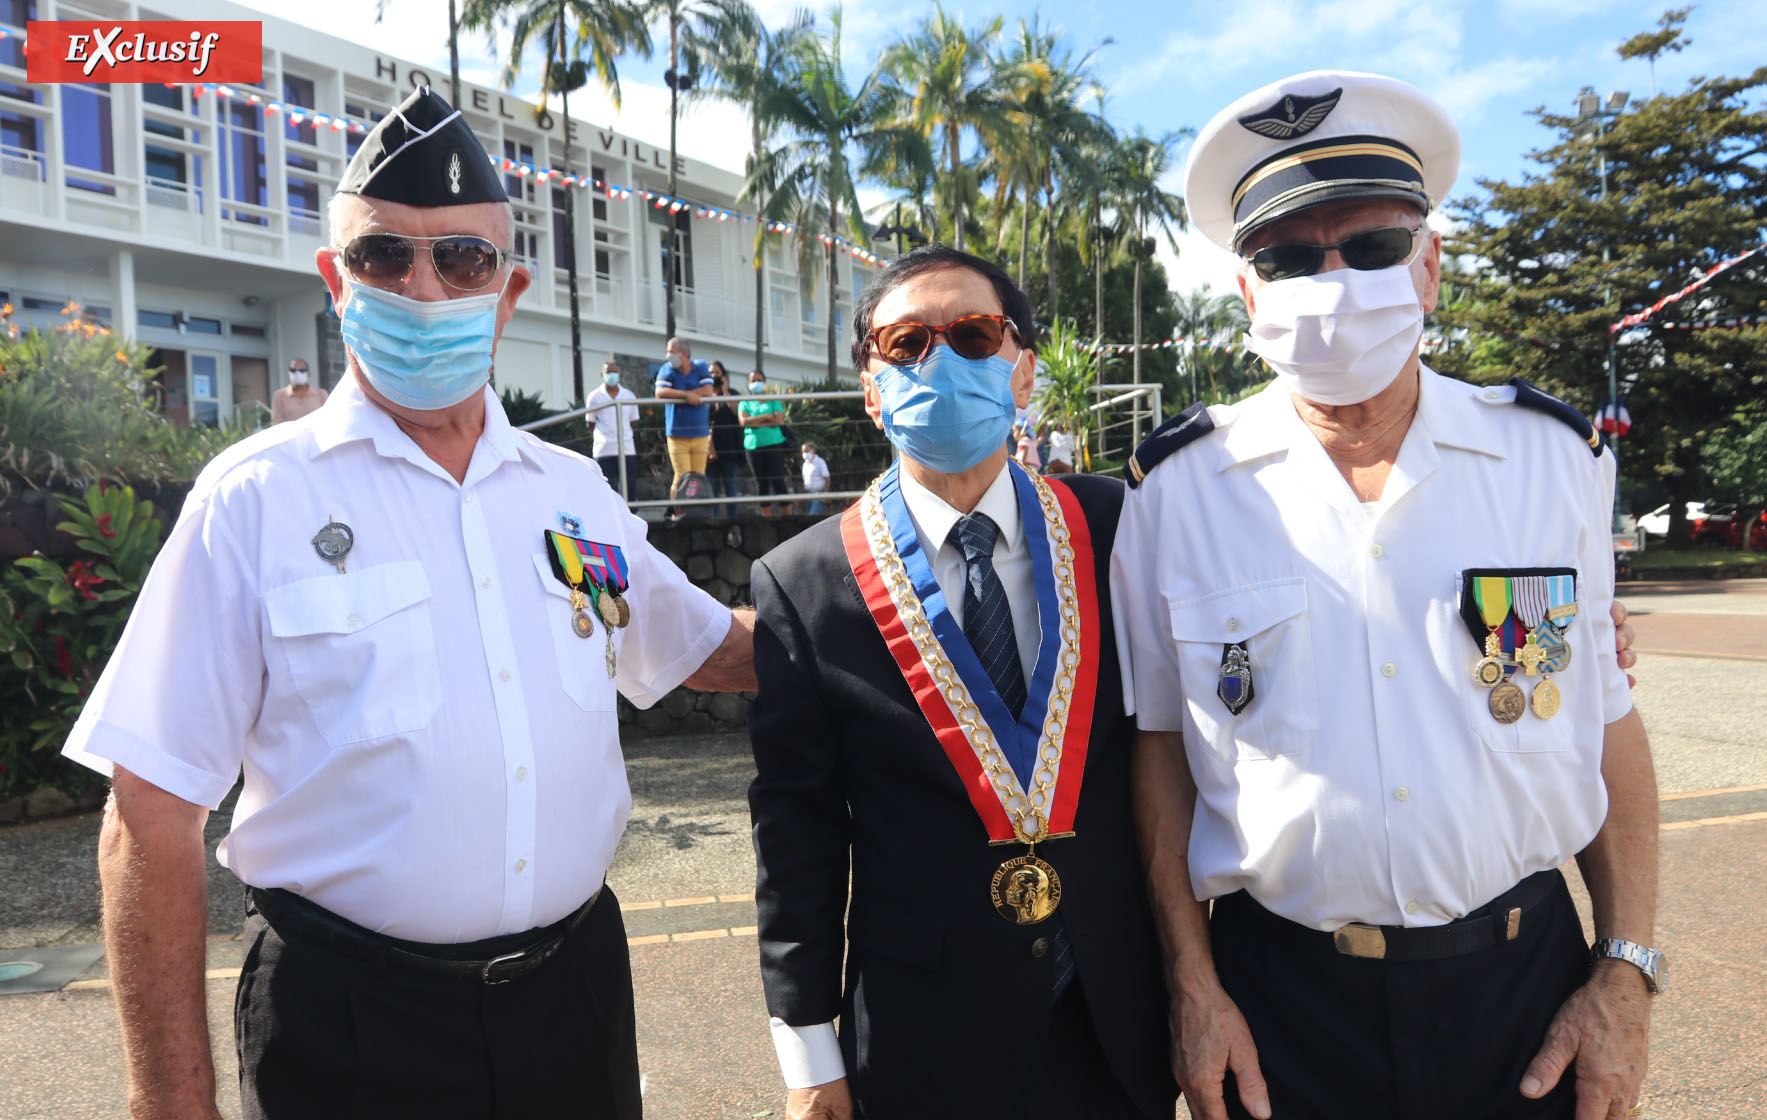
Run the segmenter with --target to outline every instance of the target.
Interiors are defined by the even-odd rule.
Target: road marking
[[[1699,651],[1670,650],[1635,648],[1632,652],[1641,656],[1661,656],[1665,657],[1708,660],[1738,661],[1749,663],[1767,663],[1767,656]]]
[[[1661,795],[1659,801],[1669,801],[1767,790],[1767,783],[1756,785],[1747,785]]]
[[[644,911],[689,906],[695,906],[728,903],[755,902],[755,894],[749,892],[671,899],[629,902],[621,902],[620,907],[622,912],[633,911]]]
[[[1664,823],[1659,827],[1663,831],[1678,830],[1717,825],[1767,820],[1767,810],[1731,816],[1699,819]]]

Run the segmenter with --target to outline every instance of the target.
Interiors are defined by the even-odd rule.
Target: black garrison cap
[[[425,85],[417,90],[378,123],[365,138],[345,170],[336,193],[353,194],[416,206],[431,207],[507,201],[507,193],[484,148],[459,112]]]

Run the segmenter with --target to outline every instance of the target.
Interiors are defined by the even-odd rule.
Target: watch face
[[[1651,951],[1652,967],[1646,971],[1646,977],[1653,993],[1659,993],[1666,989],[1669,979],[1669,970],[1666,957],[1659,951]]]

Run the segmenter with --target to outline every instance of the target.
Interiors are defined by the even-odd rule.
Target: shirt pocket
[[[1466,717],[1473,737],[1489,751],[1505,754],[1533,754],[1569,751],[1573,744],[1573,691],[1569,686],[1582,666],[1590,660],[1588,628],[1573,621],[1564,638],[1573,646],[1571,662],[1567,669],[1549,675],[1560,693],[1561,708],[1551,719],[1540,719],[1532,710],[1532,695],[1548,677],[1545,673],[1529,677],[1519,666],[1504,679],[1520,687],[1524,694],[1524,709],[1519,720],[1507,725],[1494,718],[1489,707],[1492,690],[1482,687],[1473,679],[1472,668],[1483,655],[1482,639],[1472,655],[1465,655],[1465,645],[1460,643],[1462,668],[1457,677],[1457,686],[1465,698]],[[1457,619],[1464,578],[1456,575],[1454,603]]]
[[[311,711],[322,737],[334,747],[416,731],[426,727],[439,708],[441,696],[439,664],[429,605],[430,591],[424,570],[418,561],[398,561],[294,582],[265,593],[268,630],[286,657],[294,686]]]
[[[569,588],[554,575],[549,558],[543,554],[535,554],[532,559],[543,591],[543,603],[552,637],[557,668],[564,693],[584,711],[607,711],[615,707],[615,682],[608,674],[606,661],[607,627],[590,603],[583,608],[593,621],[593,632],[587,637],[579,637],[573,628]],[[616,630],[614,639],[616,656],[623,636]]]
[[[1252,761],[1300,754],[1310,746],[1319,729],[1317,693],[1304,578],[1296,577],[1223,590],[1169,605],[1169,615],[1187,710],[1198,733],[1224,761]],[[1225,647],[1233,643],[1245,643],[1254,688],[1253,700],[1236,716],[1216,694]]]

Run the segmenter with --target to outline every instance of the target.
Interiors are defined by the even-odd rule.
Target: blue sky
[[[1119,128],[1198,128],[1236,96],[1288,74],[1322,67],[1374,71],[1411,81],[1444,102],[1463,130],[1464,157],[1454,196],[1472,192],[1478,177],[1516,178],[1528,168],[1525,153],[1552,141],[1525,113],[1537,105],[1566,110],[1583,84],[1648,97],[1652,78],[1644,60],[1621,62],[1613,50],[1625,37],[1654,28],[1662,10],[1688,0],[1317,0],[1241,0],[1212,4],[1119,0],[1037,4],[1026,0],[950,0],[946,7],[972,26],[1001,13],[1008,27],[1039,10],[1081,51],[1110,38],[1097,57],[1097,73],[1108,92],[1107,112]],[[385,22],[377,25],[365,0],[241,0],[250,6],[446,70],[445,7],[439,0],[389,0]],[[1767,61],[1767,4],[1757,0],[1699,0],[1684,30],[1692,45],[1657,61],[1656,88],[1680,91],[1695,75],[1742,75]],[[573,113],[662,146],[668,142],[667,91],[660,81],[666,61],[621,63],[624,108],[618,115],[604,96],[573,99]],[[860,73],[898,33],[933,11],[932,0],[865,1],[845,5],[846,59]],[[682,120],[681,150],[707,162],[740,170],[748,141],[747,124],[731,106],[706,104]],[[1177,288],[1230,286],[1225,256],[1194,233],[1180,238],[1178,253],[1164,252]],[[495,87],[497,69],[482,41],[462,41],[463,77]],[[770,22],[782,22],[798,5],[789,0],[757,0]],[[532,81],[519,84],[514,92],[532,97]]]

